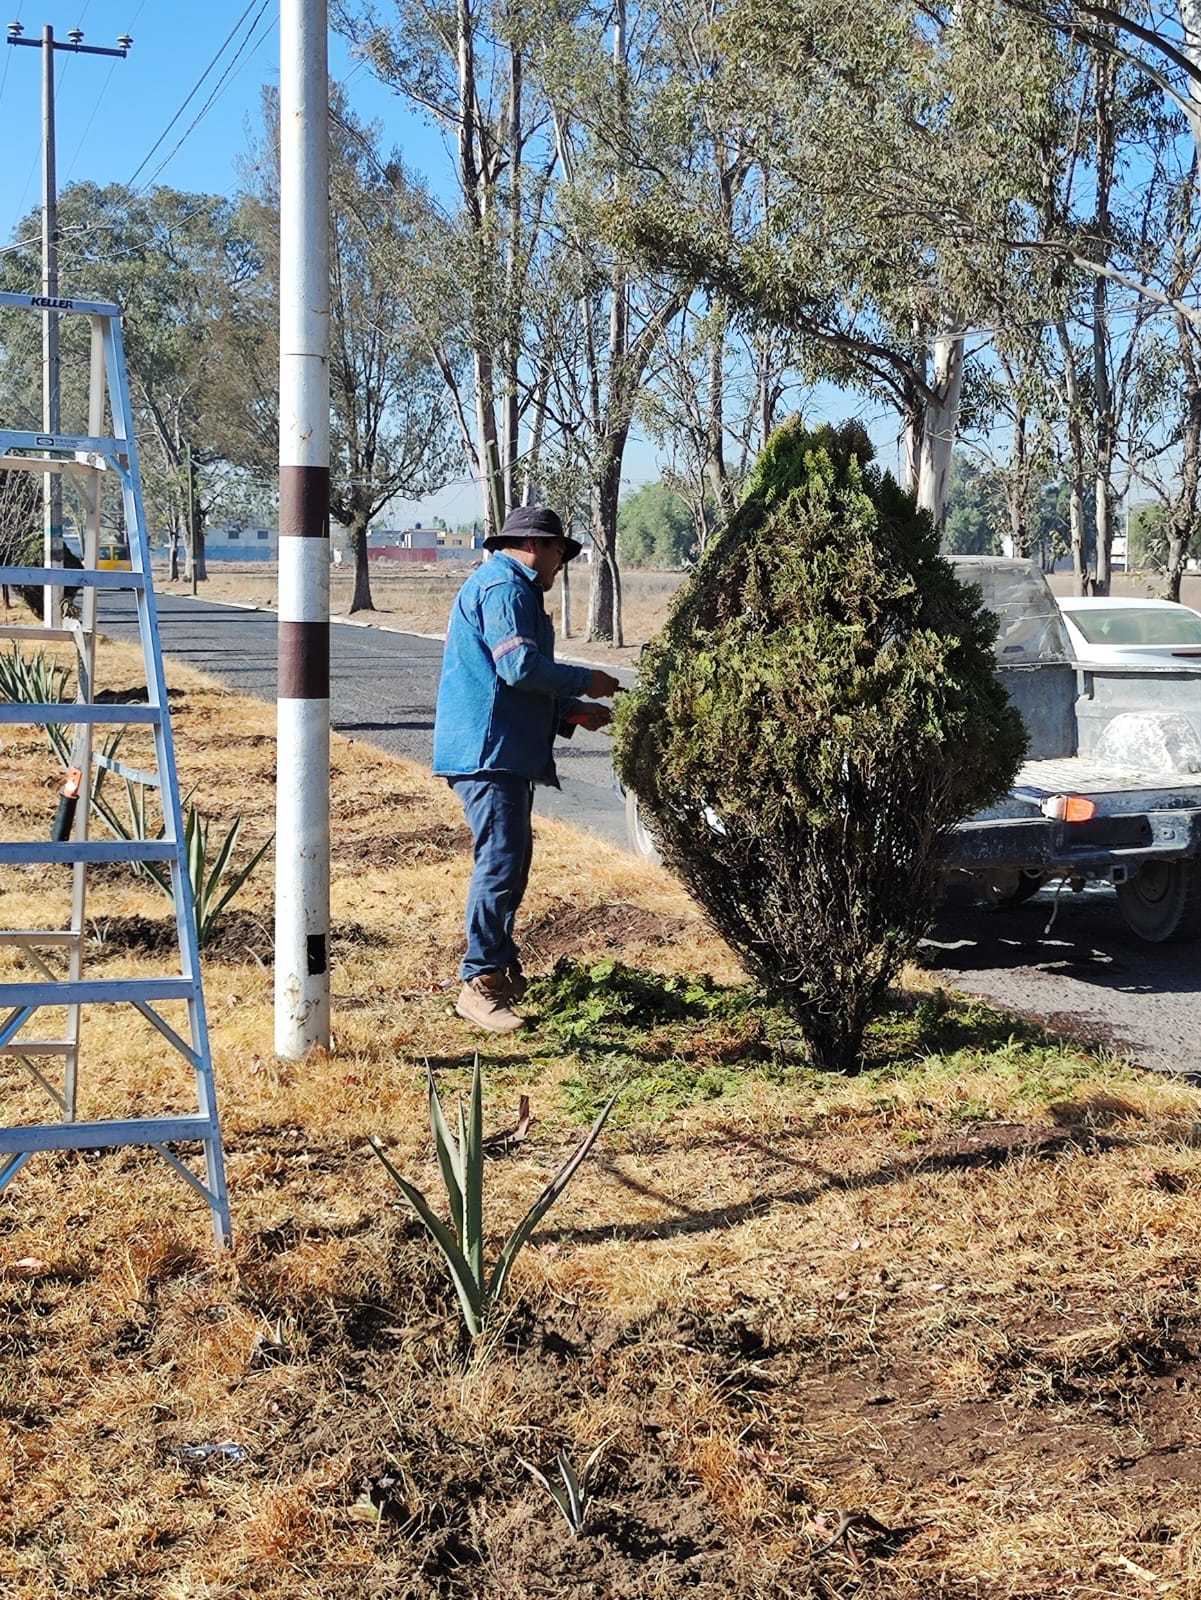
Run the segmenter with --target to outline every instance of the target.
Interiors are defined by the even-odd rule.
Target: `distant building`
[[[278,554],[278,530],[258,528],[208,527],[205,531],[205,558],[209,561],[259,562],[276,561]]]
[[[374,563],[422,564],[435,562],[439,559],[463,559],[471,550],[482,548],[482,536],[449,534],[439,529],[417,525],[403,530],[386,529],[369,531],[367,538],[368,561]]]

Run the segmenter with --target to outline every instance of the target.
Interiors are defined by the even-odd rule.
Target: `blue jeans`
[[[467,949],[459,971],[464,981],[503,969],[519,959],[513,937],[513,924],[527,886],[532,856],[532,821],[533,783],[513,774],[497,773],[448,779],[463,806],[474,841],[474,868],[468,895],[466,914]]]

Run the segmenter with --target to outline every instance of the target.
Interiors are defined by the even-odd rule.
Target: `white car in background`
[[[1096,666],[1169,667],[1192,664],[1201,669],[1201,613],[1172,601],[1123,597],[1062,597],[1057,602],[1068,633],[1073,659]]]

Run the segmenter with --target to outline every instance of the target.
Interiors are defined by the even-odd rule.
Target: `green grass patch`
[[[1053,1108],[1073,1105],[1101,1085],[1131,1081],[1130,1070],[1111,1057],[1099,1056],[977,1002],[957,1000],[940,991],[914,999],[902,994],[868,1028],[861,1073],[854,1077],[818,1072],[806,1060],[794,1019],[757,984],[721,986],[706,974],[663,975],[635,970],[614,959],[591,964],[565,959],[530,986],[529,1004],[539,1017],[528,1064],[566,1060],[574,1069],[562,1086],[573,1117],[590,1118],[620,1089],[614,1121],[625,1126],[660,1120],[679,1108],[745,1095],[754,1085],[779,1084],[808,1097],[815,1116],[907,1117],[924,1123],[986,1121],[1002,1115],[1055,1115]]]

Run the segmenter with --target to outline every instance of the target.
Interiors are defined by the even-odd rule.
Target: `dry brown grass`
[[[596,660],[632,665],[641,646],[661,627],[671,600],[685,578],[683,573],[633,569],[622,574],[624,647],[584,642],[588,597],[588,568],[582,567],[573,573],[571,596],[571,633],[566,636],[562,626],[561,592],[558,582],[547,600],[559,632],[559,655],[583,654]],[[356,613],[355,622],[438,636],[444,635],[451,605],[470,568],[454,561],[431,569],[373,569],[371,579],[375,611]],[[200,599],[241,603],[273,610],[277,603],[277,576],[275,566],[211,562],[207,580],[198,587]],[[336,618],[347,618],[353,590],[352,578],[346,569],[331,570],[331,614]],[[190,593],[190,582],[164,583],[155,582],[165,593]]]
[[[858,1082],[825,1080],[747,1052],[724,1093],[653,1116],[626,1110],[518,1263],[510,1312],[481,1351],[464,1353],[448,1285],[364,1142],[378,1130],[417,1182],[436,1190],[420,1076],[425,1055],[458,1084],[477,1041],[447,1010],[469,861],[460,818],[449,794],[416,768],[335,738],[335,1049],[301,1064],[272,1057],[269,873],[247,887],[231,937],[205,966],[236,1233],[234,1250],[216,1254],[201,1211],[153,1152],[34,1158],[0,1202],[0,1593],[196,1600],[397,1597],[852,1597],[1201,1596],[1201,1331],[1197,1323],[1201,1175],[1196,1092],[987,1019],[956,1011],[941,1054],[917,1048],[900,1023],[891,1062]],[[738,970],[670,879],[594,844],[584,865],[571,830],[543,822],[526,921],[543,968],[564,948],[664,973],[705,969],[732,983]],[[585,1041],[555,1059],[533,1033],[486,1046],[488,1126],[506,1126],[524,1090],[539,1119],[529,1140],[489,1167],[491,1238],[501,1235],[577,1136],[568,1095],[596,1066]],[[248,846],[272,829],[271,710],[175,668],[180,773],[215,818],[244,814]],[[105,1013],[87,1030],[84,1113],[163,1108],[189,1087],[152,1039]],[[166,903],[110,872],[91,897],[100,970],[160,971],[163,959],[122,948],[131,926],[163,918]],[[563,1447],[578,1461],[606,1438],[595,1529],[574,1541],[517,1458],[547,1463]],[[36,739],[2,735],[6,819],[32,838],[54,811],[55,768]],[[4,926],[42,918],[55,885],[13,868],[0,882]],[[851,1544],[810,1559],[854,1510],[868,1510],[895,1538],[852,1527]],[[661,1026],[651,1073],[671,1079],[675,1025]],[[38,1105],[16,1078],[0,1076],[12,1121]],[[132,676],[135,657],[110,646],[111,677]]]

